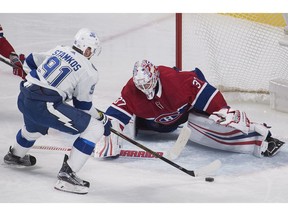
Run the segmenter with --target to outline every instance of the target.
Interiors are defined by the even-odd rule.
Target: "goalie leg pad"
[[[190,138],[190,140],[194,143],[221,150],[240,153],[251,154],[258,157],[262,157],[264,155],[260,154],[267,149],[267,144],[263,141],[267,138],[253,130],[249,129],[248,135],[239,130],[232,127],[228,127],[224,125],[217,123],[206,116],[198,113],[193,112],[189,114],[188,126],[192,132]],[[266,131],[263,130],[264,135]]]

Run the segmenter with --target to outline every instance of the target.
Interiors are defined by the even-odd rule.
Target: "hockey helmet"
[[[77,48],[81,50],[83,53],[84,54],[87,48],[90,47],[91,49],[91,55],[86,58],[90,59],[95,53],[98,56],[100,54],[101,50],[100,41],[96,33],[86,28],[83,28],[79,30],[75,36],[73,45]]]
[[[147,60],[141,60],[143,61],[138,61],[134,64],[133,75],[133,81],[136,87],[143,92],[146,96],[148,100],[154,99],[153,98],[155,94],[155,88],[157,84],[159,77],[159,72],[157,67]]]

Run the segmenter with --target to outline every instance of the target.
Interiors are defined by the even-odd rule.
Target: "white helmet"
[[[87,57],[89,59],[95,54],[98,56],[100,54],[101,50],[100,41],[96,33],[86,28],[83,28],[79,30],[75,36],[73,45],[82,51],[84,55],[85,50],[89,47],[91,48],[91,52],[92,52],[91,56]]]
[[[159,72],[157,67],[155,66],[150,62],[146,60],[141,60],[143,61],[138,61],[134,64],[133,75],[133,81],[136,87],[140,90],[146,95],[148,100],[154,99],[153,98],[155,94],[155,88],[157,84],[157,82],[159,78]]]

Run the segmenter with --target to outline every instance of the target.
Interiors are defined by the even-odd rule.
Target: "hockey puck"
[[[213,182],[214,180],[214,178],[212,177],[207,177],[206,176],[205,181],[209,182]]]

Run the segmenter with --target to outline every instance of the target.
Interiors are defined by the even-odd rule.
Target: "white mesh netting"
[[[210,83],[216,86],[223,92],[244,92],[256,94],[269,94],[269,82],[271,79],[278,78],[288,79],[288,48],[279,45],[279,39],[283,37],[283,27],[269,24],[265,24],[254,20],[252,16],[248,19],[243,19],[225,15],[217,14],[183,14],[183,53],[182,66],[183,70],[189,70],[197,67],[202,70]],[[273,18],[271,13],[271,19]]]

